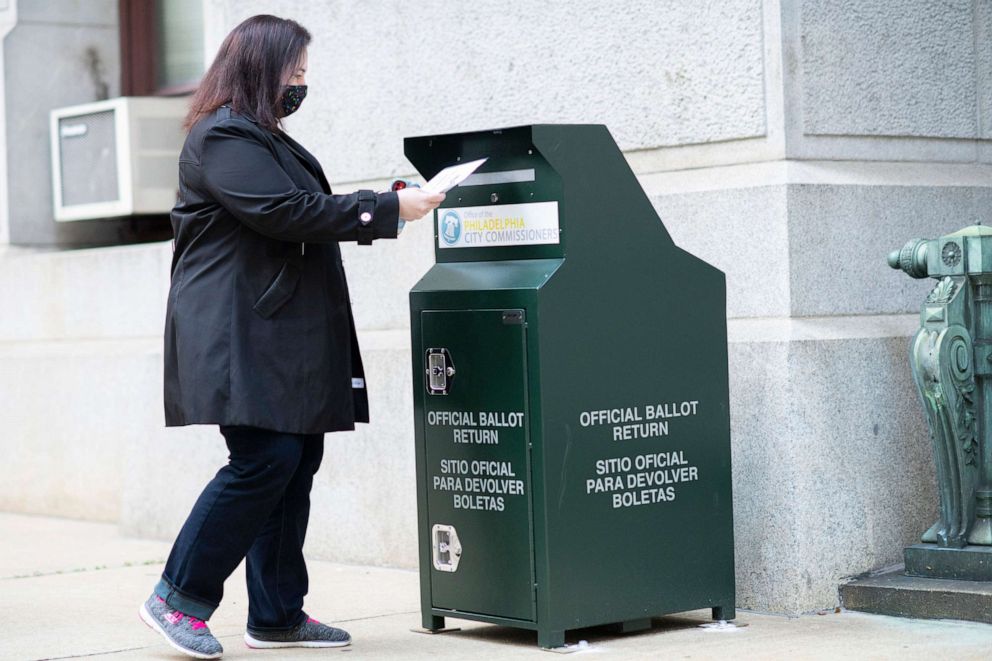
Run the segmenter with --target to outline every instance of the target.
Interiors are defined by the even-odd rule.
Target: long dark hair
[[[245,20],[232,30],[223,42],[213,62],[203,78],[191,100],[190,109],[184,122],[184,128],[188,131],[195,123],[228,102],[235,111],[252,116],[258,124],[270,130],[277,130],[279,123],[279,106],[284,78],[299,65],[304,50],[312,39],[310,33],[297,22],[268,15],[257,15]]]

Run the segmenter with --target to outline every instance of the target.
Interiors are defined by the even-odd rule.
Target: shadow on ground
[[[591,645],[613,642],[619,640],[628,640],[637,636],[653,635],[695,628],[710,621],[679,616],[668,616],[652,619],[651,628],[622,634],[619,624],[611,624],[566,631],[566,645],[574,645],[584,640]],[[494,625],[481,626],[453,631],[437,635],[455,637],[479,641],[533,648],[537,646],[537,632],[530,630]],[[459,626],[453,622],[449,626]]]

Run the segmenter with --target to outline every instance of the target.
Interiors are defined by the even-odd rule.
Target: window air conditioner
[[[178,159],[185,137],[180,127],[188,106],[188,98],[152,97],[123,97],[54,110],[50,113],[50,127],[55,220],[72,221],[170,212],[176,201],[178,186]]]

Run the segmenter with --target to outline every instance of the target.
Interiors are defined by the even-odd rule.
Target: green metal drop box
[[[489,157],[478,171],[450,192],[435,216],[435,264],[410,292],[411,309],[419,539],[423,625],[429,630],[442,629],[447,616],[536,630],[541,647],[562,647],[566,630],[615,623],[624,631],[648,628],[652,616],[711,607],[714,619],[734,619],[735,602],[724,273],[676,247],[605,126],[596,125],[537,125],[469,133],[406,138],[405,154],[426,179],[448,165]]]

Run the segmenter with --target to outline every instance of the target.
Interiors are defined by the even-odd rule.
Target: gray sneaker
[[[348,646],[351,642],[350,635],[344,630],[326,625],[308,617],[306,621],[291,630],[280,632],[264,632],[248,630],[244,637],[246,644],[251,648],[262,649],[296,647],[319,648]]]
[[[151,628],[160,633],[173,648],[194,658],[203,659],[219,659],[223,653],[222,645],[210,632],[205,622],[172,609],[159,597],[153,593],[146,602],[141,605],[139,612],[141,619]]]

